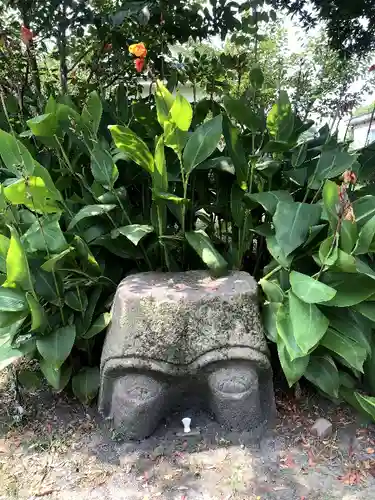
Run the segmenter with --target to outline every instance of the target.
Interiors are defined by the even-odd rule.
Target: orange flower
[[[144,58],[138,58],[134,60],[136,71],[140,73],[141,72],[143,71],[144,66],[145,62]]]
[[[24,26],[21,26],[21,31],[20,36],[21,34],[21,39],[25,45],[27,45],[31,42],[34,37],[33,31]]]
[[[147,55],[147,50],[143,42],[141,42],[139,43],[130,45],[129,48],[129,52],[134,55],[138,58],[145,58]]]

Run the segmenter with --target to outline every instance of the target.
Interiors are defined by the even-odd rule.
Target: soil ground
[[[198,412],[186,416],[192,417],[193,427],[200,429],[200,435],[187,438],[176,436],[182,430],[181,415],[174,415],[160,426],[152,437],[141,442],[116,442],[98,417],[94,407],[86,409],[75,400],[66,395],[55,394],[45,389],[32,394],[23,394],[22,400],[23,416],[19,417],[19,409],[7,380],[4,376],[0,388],[0,499],[95,500],[276,500],[374,500],[375,494],[375,432],[348,408],[336,406],[307,392],[298,400],[281,392],[277,394],[278,420],[276,426],[259,442],[253,442],[249,435],[224,431],[206,414]],[[314,438],[310,432],[311,425],[320,416],[330,419],[334,425],[333,436],[325,441]]]

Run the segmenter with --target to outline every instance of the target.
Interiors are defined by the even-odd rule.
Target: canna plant
[[[301,377],[305,377],[324,394],[334,400],[343,399],[374,417],[375,399],[357,392],[355,388],[362,387],[373,393],[374,317],[375,268],[373,262],[375,226],[375,196],[367,194],[369,189],[363,182],[370,167],[368,151],[361,154],[351,153],[324,126],[315,137],[305,133],[311,124],[302,124],[292,110],[286,92],[280,91],[278,101],[269,112],[265,121],[259,111],[254,118],[252,109],[247,116],[238,102],[228,101],[225,106],[237,123],[231,126],[238,153],[250,137],[250,152],[245,156],[248,166],[247,176],[239,175],[236,169],[238,187],[232,188],[232,220],[237,224],[237,214],[249,212],[251,231],[254,235],[252,250],[255,257],[254,274],[259,272],[260,282],[264,294],[263,319],[268,338],[276,344],[279,360],[289,385],[293,386]],[[238,160],[228,136],[227,145],[234,163]],[[233,192],[240,193],[241,211],[233,201]],[[263,129],[255,129],[256,119],[265,124]]]
[[[87,404],[95,395],[98,387],[98,362],[105,329],[110,319],[110,305],[116,285],[127,273],[143,270],[181,271],[206,266],[216,277],[231,269],[245,269],[259,279],[264,299],[262,311],[268,339],[275,345],[283,371],[290,387],[304,376],[329,398],[346,400],[375,417],[374,400],[360,392],[375,393],[373,374],[375,271],[373,265],[375,226],[375,197],[369,184],[373,154],[371,148],[353,154],[325,127],[312,133],[312,121],[302,122],[294,112],[286,92],[281,90],[272,109],[264,110],[258,100],[264,77],[257,66],[250,73],[251,86],[238,98],[225,96],[222,103],[205,101],[191,105],[181,94],[173,95],[161,81],[156,84],[155,96],[130,102],[120,86],[115,100],[103,102],[94,91],[80,111],[69,98],[49,99],[43,114],[28,121],[29,130],[17,136],[12,130],[0,131],[1,182],[0,271],[0,368],[25,355],[37,359],[44,377],[58,391],[70,382],[75,395]],[[31,374],[20,373],[21,382]]]

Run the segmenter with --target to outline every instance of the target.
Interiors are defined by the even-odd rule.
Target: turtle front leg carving
[[[249,431],[260,426],[264,419],[260,399],[258,374],[256,368],[250,363],[232,360],[216,366],[212,367],[208,376],[209,396],[209,404],[218,422],[227,428],[239,431]]]
[[[170,386],[167,382],[150,374],[145,374],[129,372],[114,379],[111,406],[108,416],[112,417],[114,426],[118,434],[127,439],[142,439],[152,434],[168,409],[169,409],[168,398]]]

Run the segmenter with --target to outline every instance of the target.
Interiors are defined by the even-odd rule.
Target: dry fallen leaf
[[[351,471],[353,472],[349,472],[343,476],[339,476],[338,479],[345,484],[352,486],[360,483],[361,479],[360,475],[358,471]]]
[[[280,463],[280,468],[284,469],[285,468],[294,468],[296,467],[296,463],[293,458],[289,453],[285,458],[283,458],[280,460],[281,464]]]
[[[312,451],[310,450],[308,450],[308,463],[309,467],[314,467],[316,464],[315,457]]]

